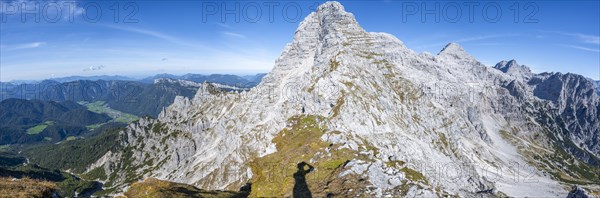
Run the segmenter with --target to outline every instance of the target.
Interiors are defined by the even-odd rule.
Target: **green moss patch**
[[[428,185],[429,183],[429,182],[425,176],[421,173],[415,170],[408,167],[405,167],[399,170],[401,171],[405,174],[406,178],[412,181],[415,181],[422,182]]]

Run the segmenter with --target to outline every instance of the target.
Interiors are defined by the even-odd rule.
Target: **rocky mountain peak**
[[[508,61],[507,64],[509,67],[518,66],[518,64],[516,60],[512,59],[513,60]]]
[[[523,79],[529,79],[533,74],[530,69],[530,68],[524,65],[519,65],[515,59],[508,61],[504,60],[498,63],[493,67],[511,76]]]
[[[317,12],[321,13],[334,12],[339,12],[346,13],[346,12],[343,6],[339,2],[335,1],[329,1],[325,3],[319,6],[318,5]]]
[[[315,12],[314,12],[305,19],[305,21],[312,21],[311,18],[315,18],[322,25],[329,27],[335,27],[334,23],[335,24],[340,24],[357,25],[354,15],[350,13],[345,11],[344,7],[338,2],[334,1],[330,1],[323,4],[318,7]]]
[[[461,52],[467,52],[457,43],[448,43],[438,54],[448,53]]]
[[[308,69],[318,66],[320,64],[315,64],[320,57],[327,57],[338,52],[344,46],[348,46],[352,44],[361,45],[372,40],[369,35],[358,23],[352,13],[346,12],[343,6],[339,2],[331,1],[321,5],[313,12],[308,15],[299,25],[295,33],[293,41],[287,44],[281,55],[276,61],[275,65],[272,71],[264,78],[263,82],[278,84],[285,84],[285,81],[296,81],[308,77],[304,75]],[[290,60],[303,60],[296,62],[290,62]],[[304,83],[307,79],[302,80]]]
[[[517,69],[521,67],[525,67],[518,64],[516,60],[513,59],[513,60],[508,61],[504,60],[496,64],[494,67],[495,68],[502,71],[502,72],[507,73],[511,70]]]
[[[468,53],[457,43],[449,43],[438,53],[438,57],[450,57],[451,59],[464,60],[475,60],[475,58],[473,57]]]
[[[338,39],[352,35],[360,34],[365,32],[358,24],[353,14],[346,12],[344,8],[340,3],[333,1],[327,2],[319,6],[316,11],[308,15],[300,24],[296,31],[295,40],[297,42],[309,41],[317,39],[318,41],[329,40],[334,40],[331,38],[336,38]]]

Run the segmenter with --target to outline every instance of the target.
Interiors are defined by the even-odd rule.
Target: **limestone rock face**
[[[123,130],[120,144],[124,150],[109,152],[100,163],[109,175],[107,187],[120,189],[132,181],[150,177],[194,185],[203,189],[221,189],[236,190],[248,182],[255,182],[252,193],[277,191],[261,185],[268,173],[255,171],[265,169],[264,159],[279,159],[294,166],[302,161],[315,166],[314,173],[322,173],[324,168],[315,164],[334,164],[322,179],[328,183],[308,182],[313,195],[325,195],[343,191],[343,196],[433,196],[456,195],[468,197],[490,194],[498,195],[547,197],[566,196],[570,185],[557,172],[564,172],[572,178],[584,177],[582,172],[566,170],[575,163],[596,165],[599,154],[599,99],[592,81],[576,74],[532,74],[529,69],[512,61],[503,61],[492,67],[484,66],[456,43],[449,44],[437,55],[415,53],[392,35],[365,31],[338,2],[326,2],[301,22],[291,43],[287,45],[271,71],[258,86],[246,91],[226,92],[214,84],[203,83],[193,98],[179,97],[155,119],[143,119]],[[284,189],[293,184],[293,172],[289,171],[278,187]],[[315,141],[302,145],[286,140],[304,140],[302,135],[308,136],[319,134]],[[253,194],[267,196],[286,196],[288,192],[281,194]],[[280,153],[281,149],[300,153]]]

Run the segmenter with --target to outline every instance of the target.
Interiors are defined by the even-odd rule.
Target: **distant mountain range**
[[[166,78],[180,80],[185,80],[199,83],[206,82],[217,83],[231,86],[247,88],[256,86],[262,79],[266,74],[261,72],[260,74],[252,75],[240,76],[228,74],[213,74],[209,75],[195,74],[176,75],[168,74],[160,74],[142,79],[141,82],[149,83],[153,83],[156,79]]]
[[[1,83],[9,83],[14,85],[27,84],[35,84],[40,83],[44,81],[53,81],[62,83],[65,82],[69,82],[83,80],[88,80],[92,81],[99,80],[104,80],[108,81],[111,80],[132,81],[136,81],[137,79],[129,77],[116,75],[98,75],[96,76],[71,76],[55,78],[51,78],[42,80],[15,80],[8,82],[0,82]]]
[[[246,75],[242,76],[229,74],[213,74],[207,75],[190,73],[182,75],[176,75],[164,73],[162,74],[158,74],[140,79],[125,76],[115,75],[80,76],[72,76],[55,78],[51,78],[43,80],[15,80],[8,82],[0,82],[0,85],[9,86],[14,86],[24,84],[37,84],[46,81],[52,81],[61,83],[85,80],[90,81],[104,80],[105,81],[138,81],[146,83],[154,83],[155,80],[165,78],[180,80],[184,80],[201,83],[204,82],[209,82],[222,84],[231,86],[244,87],[252,87],[258,84],[267,73],[260,73],[253,75]]]
[[[99,80],[95,81],[85,80],[81,80],[61,83],[59,82],[46,80],[36,84],[25,84],[9,86],[5,86],[3,91],[0,95],[0,99],[18,98],[21,99],[34,99],[48,101],[73,101],[77,102],[82,101],[89,102],[104,101],[110,108],[139,116],[157,116],[164,107],[172,103],[176,95],[179,96],[191,97],[196,93],[197,87],[169,81],[161,81],[160,83],[150,84],[137,81],[111,81]]]
[[[201,84],[196,82],[211,82],[222,83],[218,87],[230,91],[241,91],[253,86],[261,80],[264,74],[246,76],[226,75],[217,74],[213,75],[188,74],[179,76],[167,74],[160,74],[140,80],[122,76],[93,76],[89,77],[75,76],[54,79],[31,83],[25,83],[13,82],[0,84],[0,145],[7,144],[27,144],[43,142],[57,142],[71,136],[77,137],[93,130],[89,130],[90,124],[94,128],[109,128],[114,125],[120,126],[144,116],[157,117],[164,108],[173,103],[176,96],[192,98]],[[103,125],[109,120],[114,120],[120,124]]]
[[[237,90],[233,88],[247,89],[255,86],[261,81],[265,74],[261,74],[242,76],[223,74],[202,75],[198,74],[173,75],[169,74],[160,74],[142,79],[137,79],[121,76],[92,76],[88,77],[76,76],[57,78],[35,82],[23,83],[23,81],[5,82],[0,82],[0,101],[11,98],[44,100],[53,101],[84,101],[88,102],[103,101],[111,108],[127,113],[133,114],[139,116],[149,116],[156,117],[164,107],[171,104],[176,96],[193,97],[199,85],[197,83],[207,82],[230,86],[231,90]],[[160,80],[162,79],[172,79],[170,80]],[[133,103],[137,105],[130,105]]]
[[[64,82],[69,82],[83,80],[95,81],[98,80],[113,81],[117,80],[122,81],[134,81],[137,79],[133,78],[124,76],[114,75],[116,76],[102,75],[100,76],[71,76],[67,77],[55,78],[47,79],[54,81],[63,83]]]

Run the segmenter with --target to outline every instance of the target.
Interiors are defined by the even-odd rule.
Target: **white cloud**
[[[205,46],[192,44],[191,42],[180,39],[173,36],[156,31],[125,26],[109,25],[103,25],[110,28],[129,32],[141,34],[153,37],[160,39],[179,45],[196,48],[206,48]]]
[[[83,70],[84,71],[92,71],[101,70],[106,67],[104,65],[100,65],[98,66],[90,66],[90,67]]]
[[[498,46],[513,45],[509,43],[491,42],[483,42],[481,43],[473,43],[473,45],[488,46]]]
[[[214,23],[217,25],[223,28],[229,29],[233,29],[232,28],[230,25],[223,23]]]
[[[435,47],[440,47],[440,48],[451,42],[457,43],[461,44],[476,41],[481,41],[486,40],[499,38],[510,37],[518,36],[518,34],[492,34],[488,35],[483,35],[467,37],[460,38],[452,40],[450,40],[447,42],[443,42],[432,44],[423,45],[414,47],[415,49],[419,49]]]
[[[487,35],[477,36],[462,38],[452,41],[458,43],[463,43],[467,42],[484,40],[496,38],[500,38],[507,37],[517,36],[517,34],[494,34],[490,35]]]
[[[585,51],[600,53],[600,49],[597,49],[580,46],[570,45],[562,45],[562,46],[571,48],[576,49],[577,49]]]
[[[225,31],[227,32],[222,32],[222,34],[227,36],[239,38],[246,38],[246,36],[242,34],[231,32],[229,32]]]
[[[14,49],[28,49],[42,47],[40,46],[45,45],[45,42],[35,42],[33,43],[23,44],[15,47]]]
[[[576,38],[581,42],[585,43],[590,44],[600,45],[600,36],[596,35],[591,35],[580,33],[575,33],[559,31],[541,31],[544,32],[553,33]]]
[[[577,37],[583,42],[593,44],[600,45],[600,38],[599,36],[589,35],[577,33],[573,35]]]
[[[38,48],[46,44],[45,42],[33,42],[31,43],[27,43],[11,45],[4,45],[0,46],[1,49],[9,51],[15,50],[19,50],[28,49]]]

